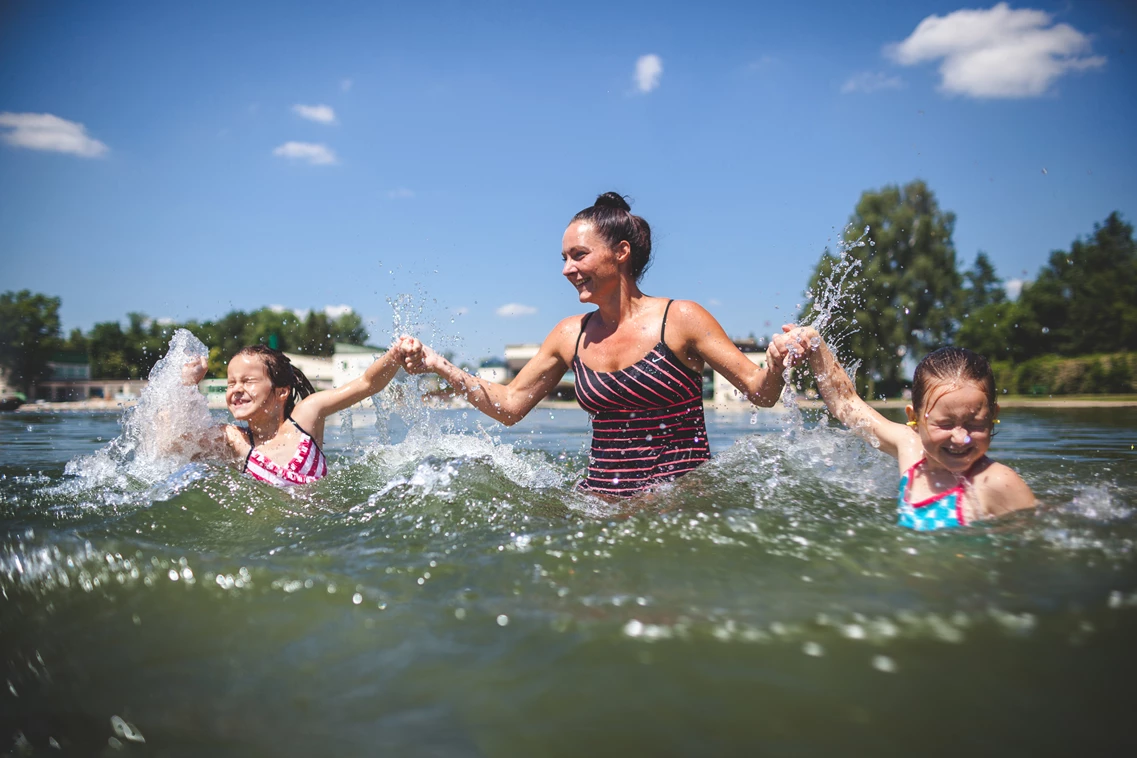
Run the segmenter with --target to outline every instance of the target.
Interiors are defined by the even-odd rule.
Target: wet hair
[[[285,418],[289,416],[298,401],[315,392],[313,385],[301,370],[292,365],[289,359],[283,352],[260,344],[243,347],[236,355],[246,355],[259,357],[263,361],[272,386],[276,388],[288,387],[291,391],[285,405]]]
[[[934,385],[947,382],[972,382],[979,385],[987,397],[989,406],[993,408],[996,403],[995,381],[992,370],[987,360],[981,355],[965,348],[955,347],[944,347],[934,351],[923,358],[917,366],[914,375],[912,391],[912,403],[915,410],[921,412],[928,392]]]
[[[572,222],[583,221],[590,222],[609,247],[614,248],[622,241],[628,241],[631,251],[630,266],[633,277],[638,282],[651,264],[651,231],[648,222],[644,219],[631,213],[630,206],[625,197],[615,192],[607,192],[598,196],[594,204],[580,211],[573,217]]]

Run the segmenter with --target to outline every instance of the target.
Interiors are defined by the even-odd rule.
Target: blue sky
[[[472,358],[501,354],[504,343],[540,341],[560,318],[583,310],[560,273],[560,237],[569,218],[605,190],[625,192],[656,233],[656,259],[642,286],[649,294],[697,300],[736,335],[770,332],[796,311],[813,264],[846,222],[862,191],[922,177],[957,218],[954,241],[963,262],[986,249],[1004,279],[1031,279],[1053,249],[1065,248],[1116,209],[1137,221],[1137,65],[1137,12],[1131,2],[964,5],[952,2],[660,3],[6,3],[0,17],[0,287],[59,295],[65,328],[124,318],[128,310],[177,320],[214,318],[233,308],[352,306],[369,321],[374,342],[385,343],[394,323],[391,299],[424,336]]]

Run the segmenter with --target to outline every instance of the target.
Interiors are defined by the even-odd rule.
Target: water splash
[[[116,483],[121,490],[132,480],[152,485],[163,481],[183,468],[201,454],[210,429],[214,424],[205,397],[195,387],[183,385],[182,370],[187,363],[208,357],[208,348],[188,330],[178,329],[171,338],[167,352],[152,368],[139,402],[125,412],[122,421],[122,434],[93,455],[82,457],[68,463],[65,472],[88,486]]]

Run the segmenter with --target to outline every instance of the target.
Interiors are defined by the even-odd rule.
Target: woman
[[[563,274],[578,292],[580,302],[594,305],[598,310],[564,319],[553,329],[536,354],[508,385],[499,385],[469,375],[414,339],[401,344],[408,373],[436,373],[480,411],[509,426],[517,422],[548,395],[570,367],[574,371],[578,401],[592,415],[593,435],[588,472],[580,488],[605,495],[630,496],[687,473],[710,458],[702,404],[702,372],[705,363],[713,367],[757,405],[769,407],[779,398],[783,384],[780,370],[787,356],[787,335],[777,335],[767,351],[767,369],[759,368],[738,350],[715,319],[697,303],[644,295],[637,284],[651,261],[651,233],[647,221],[633,214],[624,197],[609,191],[575,216],[563,235]]]

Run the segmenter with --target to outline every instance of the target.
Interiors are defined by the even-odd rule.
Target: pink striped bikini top
[[[593,436],[587,476],[580,484],[581,489],[608,495],[631,496],[662,482],[676,478],[691,471],[710,457],[703,409],[702,375],[685,366],[666,344],[664,338],[669,301],[664,313],[659,342],[648,355],[630,367],[614,372],[597,372],[584,365],[579,356],[580,339],[591,313],[584,317],[573,360],[576,396],[579,403],[592,416]]]
[[[249,438],[250,449],[241,472],[254,479],[280,487],[312,483],[324,477],[328,473],[327,461],[319,446],[307,432],[289,417],[288,420],[301,432],[302,438],[294,454],[287,464],[282,467],[254,448],[251,430],[245,430]]]

